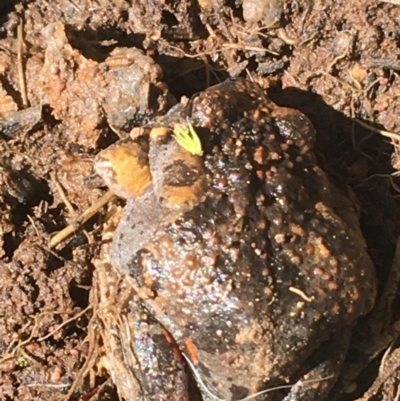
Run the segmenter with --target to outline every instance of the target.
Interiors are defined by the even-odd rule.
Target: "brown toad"
[[[178,105],[151,129],[149,136],[143,135],[134,141],[135,171],[127,172],[123,166],[116,174],[135,177],[133,186],[125,193],[136,195],[128,199],[123,218],[115,234],[111,255],[112,264],[120,276],[127,277],[140,299],[140,317],[150,315],[170,334],[161,346],[175,341],[191,369],[205,400],[322,400],[335,380],[334,374],[346,351],[348,335],[355,320],[370,310],[375,299],[375,273],[356,223],[346,223],[336,208],[345,201],[329,183],[326,176],[317,165],[313,151],[315,132],[309,120],[299,111],[278,107],[269,100],[258,85],[244,80],[228,80],[201,93],[187,106]],[[204,156],[195,156],[181,148],[162,126],[171,125],[190,117],[202,142]],[[183,380],[163,392],[144,382],[141,396],[148,400],[188,400]],[[138,343],[136,355],[154,381],[154,364],[150,369],[148,361],[161,353],[144,349],[143,335]],[[98,158],[98,172],[113,165],[115,157],[106,152]],[[293,382],[284,392],[271,391],[253,397],[256,393]],[[115,170],[105,178],[107,182],[115,182]]]

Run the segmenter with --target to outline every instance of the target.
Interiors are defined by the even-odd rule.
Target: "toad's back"
[[[151,195],[128,201],[127,208],[114,240],[113,263],[119,272],[131,276],[147,307],[174,337],[210,392],[225,400],[236,400],[279,382],[282,378],[295,377],[300,364],[336,330],[349,325],[372,307],[375,295],[375,279],[373,266],[364,248],[364,243],[356,223],[343,221],[335,205],[346,203],[345,199],[330,186],[326,176],[317,165],[312,150],[314,143],[314,130],[306,117],[297,111],[275,106],[263,93],[257,85],[243,80],[225,82],[203,92],[193,101],[191,118],[202,141],[207,188],[204,200],[171,223],[162,223],[163,206],[155,204]],[[137,227],[147,223],[153,241],[136,250],[132,243],[137,243]]]

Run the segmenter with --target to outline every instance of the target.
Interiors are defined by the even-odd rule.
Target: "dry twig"
[[[113,198],[117,196],[109,190],[105,195],[104,195],[94,204],[90,207],[83,213],[80,215],[74,223],[69,225],[59,232],[52,237],[49,243],[49,247],[53,248],[74,233],[77,229],[77,228],[85,223],[92,217]]]
[[[400,5],[400,0],[378,0],[381,2],[393,4],[398,5]]]
[[[73,215],[75,214],[75,210],[74,208],[67,197],[67,196],[64,189],[60,183],[55,172],[53,172],[50,174],[52,181],[53,181],[60,196],[62,200],[66,206],[70,214]]]
[[[12,349],[9,347],[6,353],[0,359],[0,363],[8,359],[13,358],[20,349],[24,346],[28,344],[35,338],[36,332],[38,328],[41,317],[48,314],[62,314],[66,312],[46,311],[41,313],[35,317],[35,321],[33,327],[29,336],[25,341],[20,342]],[[77,319],[91,309],[93,307],[90,305],[81,311],[77,314],[63,322],[59,325],[53,330],[49,333],[35,340],[38,342],[42,342],[53,335],[63,327],[69,323]]]
[[[396,133],[383,130],[380,129],[372,126],[358,119],[354,119],[354,121],[365,128],[370,130],[381,135],[392,139],[400,143],[400,134],[396,134]]]
[[[19,19],[19,23],[17,29],[17,39],[18,43],[17,54],[17,64],[19,80],[19,84],[23,106],[26,109],[29,105],[27,94],[26,81],[25,77],[24,64],[24,39],[23,30],[24,28],[22,12],[23,10],[21,6],[21,14]]]

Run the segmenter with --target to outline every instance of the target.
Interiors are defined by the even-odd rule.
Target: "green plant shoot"
[[[187,124],[177,124],[174,126],[173,133],[174,137],[180,146],[191,153],[191,154],[201,156],[203,153],[201,142],[192,124],[188,120]]]

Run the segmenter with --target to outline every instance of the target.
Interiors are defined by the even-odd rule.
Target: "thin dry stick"
[[[393,350],[394,343],[395,343],[398,337],[399,336],[396,336],[387,348],[384,354],[380,363],[379,370],[379,375],[384,375],[386,362],[389,356]]]
[[[66,206],[70,214],[73,215],[75,214],[75,210],[74,208],[68,199],[63,188],[58,180],[57,176],[55,172],[52,172],[50,175],[51,178],[54,183],[59,194],[62,200]]]
[[[391,4],[400,5],[400,0],[378,0],[381,2],[389,3]]]
[[[95,326],[98,319],[98,301],[97,299],[89,305],[93,310],[93,314],[89,322],[88,331],[89,344],[89,348],[87,354],[86,359],[83,365],[80,369],[67,394],[60,399],[63,401],[67,401],[71,399],[76,390],[78,386],[87,375],[89,371],[93,368],[96,360],[96,356],[98,352],[98,344],[96,332],[93,326]]]
[[[279,28],[277,31],[278,33],[278,37],[284,41],[287,45],[294,46],[298,45],[300,43],[299,39],[289,37],[286,32],[283,28]]]
[[[349,37],[346,48],[343,53],[335,57],[331,63],[329,65],[327,71],[330,72],[331,72],[332,68],[336,65],[337,62],[345,58],[348,54],[352,42]],[[348,31],[342,31],[348,33],[352,34]]]
[[[13,358],[18,350],[25,345],[31,342],[31,341],[34,337],[39,324],[39,317],[43,315],[41,314],[37,316],[36,315],[34,325],[28,338],[25,340],[15,345],[15,347],[11,349],[8,347],[6,354],[1,357],[0,359],[0,363],[1,363],[9,359]]]
[[[25,340],[16,344],[14,348],[8,347],[6,353],[0,359],[0,363],[15,356],[16,352],[22,349],[22,347],[28,344],[32,341],[36,334],[37,329],[39,325],[40,319],[42,316],[50,314],[63,314],[67,312],[59,312],[45,311],[36,316],[35,315],[34,323],[33,327],[28,338]],[[90,304],[89,306],[77,314],[70,318],[65,321],[56,327],[56,328],[46,335],[37,339],[36,341],[41,342],[53,335],[63,327],[69,323],[77,319],[93,307]]]
[[[38,238],[40,238],[40,234],[38,229],[35,223],[35,222],[32,217],[28,214],[27,217],[35,231]]]
[[[268,53],[274,55],[278,55],[277,53],[265,48],[250,46],[245,45],[247,44],[223,43],[221,48],[217,48],[211,51],[202,52],[195,54],[190,54],[186,52],[180,48],[169,44],[169,48],[179,51],[187,58],[198,58],[202,56],[211,56],[217,53],[220,53],[224,51],[224,49],[232,49],[244,51],[248,51],[263,52]]]
[[[170,45],[169,44],[169,48],[180,52],[186,57],[189,58],[198,58],[202,56],[204,56],[213,55],[217,53],[222,52],[223,49],[215,49],[212,51],[202,52],[194,54],[191,54],[187,53],[182,49],[176,46]]]
[[[77,5],[71,0],[68,0],[68,1],[73,7],[77,12],[81,12],[81,11]]]
[[[396,395],[393,401],[399,401],[400,397],[400,386],[398,386],[397,389]]]
[[[365,128],[366,128],[372,131],[381,135],[392,139],[400,142],[400,135],[395,133],[379,129],[372,126],[358,119],[354,119],[354,121]]]
[[[45,340],[53,335],[63,327],[71,322],[76,320],[90,310],[93,307],[90,305],[75,315],[63,322],[59,325],[53,330],[44,336],[41,337],[36,340],[39,342],[41,342]]]
[[[26,109],[29,105],[27,94],[26,81],[25,77],[24,64],[23,55],[24,57],[24,40],[23,29],[24,27],[22,13],[19,19],[19,23],[17,29],[17,39],[18,43],[17,54],[17,64],[19,80],[19,84],[23,106]]]
[[[49,243],[49,247],[53,248],[61,242],[73,234],[77,229],[77,228],[85,223],[92,217],[113,198],[117,196],[109,190],[105,195],[104,195],[94,204],[88,208],[85,212],[80,215],[74,223],[69,225],[59,232],[52,237]]]
[[[240,50],[245,51],[264,52],[274,55],[278,55],[279,54],[268,49],[254,46],[249,46],[245,44],[235,43],[225,43],[221,45],[223,46],[221,47],[226,48]]]
[[[41,387],[57,389],[61,389],[69,387],[70,385],[69,383],[65,384],[43,383],[28,383],[30,384],[22,385],[19,387],[26,388],[30,388]]]

